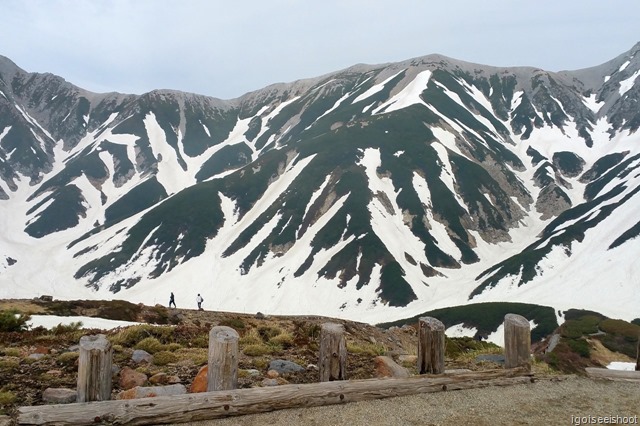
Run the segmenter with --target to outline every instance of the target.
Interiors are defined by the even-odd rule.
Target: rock
[[[486,354],[484,355],[480,355],[475,358],[476,363],[477,362],[491,362],[499,364],[504,364],[505,360],[505,359],[504,355],[496,354]]]
[[[253,369],[247,369],[246,372],[249,376],[254,377],[260,376],[260,374],[259,370]]]
[[[157,385],[167,384],[168,382],[168,375],[165,373],[161,372],[154,375],[149,378],[149,382],[152,384]]]
[[[275,360],[271,361],[269,365],[268,370],[273,370],[277,371],[280,375],[285,374],[295,373],[305,371],[305,368],[293,362],[279,359],[280,360]]]
[[[313,364],[308,364],[306,368],[309,371],[318,371],[319,369],[317,365]]]
[[[129,367],[124,367],[120,373],[119,383],[121,388],[125,390],[131,389],[135,387],[144,385],[147,381],[147,377],[145,374],[138,372],[134,370]]]
[[[49,295],[41,295],[39,298],[39,300],[48,302],[52,302],[53,300],[53,296]]]
[[[275,379],[279,377],[281,375],[275,370],[272,369],[268,371],[266,375],[267,375],[267,377],[271,379]]]
[[[137,363],[141,363],[144,362],[148,363],[152,363],[153,359],[153,356],[147,352],[143,350],[134,350],[133,354],[132,355],[132,360]]]
[[[69,352],[79,352],[79,345],[74,345],[70,346],[67,350]]]
[[[277,379],[273,378],[267,378],[262,381],[262,386],[267,387],[278,386],[279,384]]]
[[[49,354],[49,348],[46,347],[41,345],[37,345],[33,350],[33,353],[40,354]]]
[[[117,375],[120,373],[121,369],[118,365],[114,364],[112,364],[112,368],[111,368],[113,377],[114,376]]]
[[[387,356],[378,356],[374,359],[376,376],[380,378],[382,377],[405,378],[410,376],[408,370],[394,362],[393,359]]]
[[[187,393],[186,387],[181,384],[175,384],[173,385],[164,386],[142,387],[139,386],[119,393],[116,398],[117,400],[130,399],[147,398],[159,396],[167,396],[182,395]]]
[[[32,359],[39,360],[46,356],[45,355],[40,353],[33,353],[28,356],[29,359]]]
[[[258,312],[255,316],[255,318],[261,320],[266,318],[266,315],[260,312]]]
[[[11,426],[13,423],[12,418],[8,416],[4,415],[0,415],[0,426]]]
[[[177,376],[168,376],[167,379],[167,383],[170,384],[177,384],[182,382],[180,378]]]
[[[43,393],[42,397],[43,401],[47,403],[58,404],[64,404],[76,402],[77,398],[77,391],[75,390],[64,388],[47,388]]]
[[[207,378],[208,370],[208,366],[203,366],[199,371],[192,383],[189,390],[190,393],[198,393],[207,391],[208,381],[208,376]]]
[[[52,376],[59,377],[63,375],[63,372],[59,370],[50,370],[45,373],[46,375]]]

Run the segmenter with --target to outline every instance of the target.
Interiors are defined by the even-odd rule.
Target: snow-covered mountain
[[[51,294],[61,299],[96,298],[165,304],[172,290],[180,307],[195,306],[195,295],[201,292],[209,309],[290,314],[321,314],[372,322],[404,318],[436,308],[483,301],[518,301],[552,306],[557,309],[582,308],[629,320],[640,316],[640,218],[640,106],[640,49],[640,45],[604,64],[588,69],[555,73],[533,68],[502,68],[473,64],[435,55],[385,65],[359,65],[317,78],[273,85],[230,101],[166,90],[137,95],[91,93],[50,74],[27,73],[6,58],[0,56],[0,298],[17,298]]]

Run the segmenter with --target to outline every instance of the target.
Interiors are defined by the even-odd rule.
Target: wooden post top
[[[99,350],[103,350],[110,347],[110,343],[109,342],[104,334],[100,334],[96,335],[86,335],[81,337],[79,344],[80,348],[84,350],[93,350],[97,349]]]
[[[505,315],[504,321],[505,323],[509,323],[515,326],[522,327],[530,327],[530,324],[528,320],[524,317],[520,315],[510,313]]]
[[[231,327],[225,326],[216,326],[211,329],[209,336],[210,338],[220,342],[226,342],[235,340],[239,339],[239,335],[237,331]]]
[[[332,333],[343,333],[345,330],[344,324],[326,322],[328,323],[323,323],[321,327],[322,330],[325,331]]]
[[[429,329],[437,331],[444,331],[445,327],[443,323],[439,320],[435,318],[431,317],[420,317],[419,319],[419,323],[421,328],[425,327],[429,327]]]

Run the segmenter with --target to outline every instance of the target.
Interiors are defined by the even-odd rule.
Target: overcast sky
[[[229,99],[271,84],[318,76],[359,63],[375,64],[398,61],[434,53],[472,62],[500,66],[534,66],[553,71],[578,69],[601,64],[629,50],[640,38],[640,2],[635,0],[534,0],[452,0],[446,1],[408,0],[383,1],[378,0],[148,0],[1,0],[0,5],[0,52],[29,72],[52,72],[83,88],[97,92],[114,91],[139,94],[155,89],[173,89]]]

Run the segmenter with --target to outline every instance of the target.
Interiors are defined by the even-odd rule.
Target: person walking
[[[170,297],[169,303],[169,307],[171,307],[173,305],[174,308],[176,308],[175,300],[173,292],[171,292]]]
[[[201,305],[204,300],[200,294],[198,293],[196,300],[198,306],[198,310],[203,310],[201,306]]]

